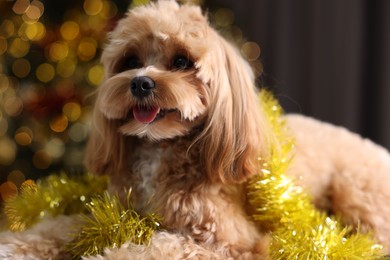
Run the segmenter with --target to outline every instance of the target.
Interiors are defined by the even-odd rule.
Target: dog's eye
[[[193,63],[190,59],[184,56],[180,55],[179,55],[175,57],[174,58],[172,62],[172,66],[174,69],[185,70],[193,67],[194,64]]]
[[[123,70],[135,69],[143,67],[138,57],[134,56],[128,56],[124,61],[122,67]]]

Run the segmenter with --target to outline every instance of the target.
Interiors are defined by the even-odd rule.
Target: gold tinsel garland
[[[103,177],[95,177],[87,174],[80,176],[69,177],[67,174],[63,173],[59,175],[52,175],[36,183],[30,180],[24,182],[21,187],[19,195],[12,197],[5,202],[4,211],[8,219],[9,225],[9,229],[13,231],[22,231],[30,227],[41,219],[47,216],[55,217],[62,214],[67,215],[83,213],[87,212],[85,205],[89,202],[92,196],[103,192],[107,187],[107,178]]]
[[[272,235],[270,252],[273,259],[377,259],[383,256],[382,247],[374,242],[368,234],[353,233],[351,228],[341,226],[340,222],[316,210],[312,204],[308,195],[303,192],[302,188],[297,186],[284,174],[293,156],[294,139],[287,133],[286,121],[282,118],[283,113],[280,106],[270,93],[262,90],[260,98],[270,124],[273,128],[278,144],[273,147],[271,159],[263,163],[262,174],[254,178],[248,185],[248,195],[251,203],[257,210],[253,217],[261,226],[268,228]],[[117,196],[111,196],[105,190],[106,180],[88,175],[75,179],[71,179],[65,175],[51,176],[37,185],[29,182],[22,186],[21,195],[5,202],[5,211],[10,223],[11,230],[18,231],[24,230],[46,215],[73,214],[90,212],[83,216],[83,225],[74,228],[78,231],[73,241],[67,248],[75,257],[89,255],[101,254],[106,247],[119,247],[126,242],[131,242],[139,244],[146,244],[154,231],[160,228],[159,218],[154,215],[143,217],[133,210],[129,203],[125,206],[121,204]]]
[[[75,229],[77,233],[74,240],[68,245],[67,249],[72,255],[77,257],[82,256],[95,255],[103,253],[104,248],[115,248],[120,246],[127,242],[131,242],[137,244],[146,244],[150,239],[154,231],[159,230],[161,218],[154,214],[148,214],[144,217],[140,215],[134,210],[130,203],[130,196],[127,200],[127,206],[123,205],[117,196],[113,196],[107,192],[103,192],[105,193],[94,198],[86,205],[90,214],[82,216],[84,221]]]
[[[307,193],[300,187],[295,185],[291,179],[284,174],[293,158],[294,139],[288,132],[286,121],[283,117],[283,111],[280,105],[268,91],[262,91],[260,96],[262,104],[268,120],[273,129],[277,143],[272,148],[271,159],[263,163],[262,174],[252,179],[248,186],[248,195],[250,203],[257,209],[253,217],[260,225],[271,231],[272,237],[270,250],[272,259],[380,259],[384,254],[382,246],[374,242],[369,234],[363,234],[349,227],[342,227],[339,220],[328,216],[324,213],[316,210]]]

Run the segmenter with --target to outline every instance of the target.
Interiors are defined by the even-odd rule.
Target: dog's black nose
[[[140,77],[135,77],[131,82],[131,91],[134,96],[139,98],[143,98],[146,97],[151,94],[153,88],[154,90],[155,86],[155,82],[149,77],[145,76],[138,76]]]

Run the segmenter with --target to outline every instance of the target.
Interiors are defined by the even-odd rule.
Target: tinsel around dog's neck
[[[271,150],[271,158],[262,162],[261,174],[252,179],[248,185],[248,196],[252,207],[256,209],[253,218],[259,225],[271,232],[271,240],[270,251],[272,259],[376,259],[382,256],[382,247],[374,242],[369,235],[357,232],[353,233],[352,228],[342,227],[339,221],[316,210],[312,204],[308,195],[290,179],[284,174],[293,156],[294,138],[289,135],[282,109],[278,103],[269,92],[263,90],[260,94],[260,101],[269,122],[273,129],[277,143]],[[20,195],[9,200],[5,204],[5,212],[8,218],[10,228],[14,231],[21,231],[29,227],[47,215],[56,216],[62,214],[82,214],[84,221],[82,226],[77,227],[80,231],[74,238],[73,242],[66,248],[75,256],[102,254],[105,247],[119,247],[126,242],[131,242],[139,244],[147,244],[153,232],[161,228],[159,224],[159,218],[153,215],[142,217],[132,209],[130,204],[125,206],[120,203],[118,198],[109,194],[105,191],[107,180],[93,177],[89,175],[79,178],[70,178],[65,175],[51,176],[38,184],[26,183],[21,190]]]

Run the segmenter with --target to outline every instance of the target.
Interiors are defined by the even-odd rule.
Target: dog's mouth
[[[145,124],[149,124],[161,119],[165,117],[168,113],[172,113],[177,111],[177,109],[162,109],[158,107],[147,107],[137,106],[132,109],[132,112],[134,119],[141,123]]]

